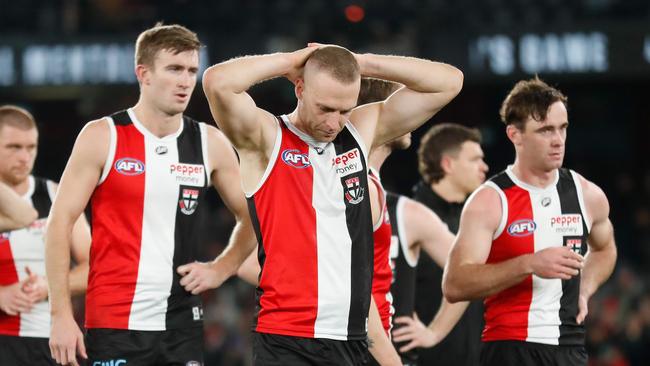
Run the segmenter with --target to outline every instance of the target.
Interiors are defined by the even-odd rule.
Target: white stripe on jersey
[[[115,125],[113,119],[110,117],[105,117],[109,128],[109,149],[101,175],[97,185],[99,185],[103,183],[107,177],[111,169],[113,162],[116,150],[117,144],[117,134]]]
[[[25,268],[27,265],[33,273],[42,276],[46,276],[44,256],[45,250],[44,235],[47,218],[41,218],[32,223],[29,227],[17,230],[11,231],[9,235],[9,243],[13,257],[15,269],[18,276],[18,282],[22,282],[28,278]],[[49,305],[47,301],[41,301],[33,306],[30,312],[24,313],[20,313],[20,324],[19,337],[29,337],[48,338],[49,334],[50,316]],[[33,207],[33,201],[32,196],[35,189],[35,180],[33,176],[28,176],[28,191],[21,197],[25,200]]]
[[[167,298],[169,298],[173,279],[173,259],[175,240],[175,226],[179,192],[179,187],[174,175],[169,173],[170,165],[178,162],[178,150],[176,136],[170,136],[160,139],[145,134],[145,180],[143,210],[142,239],[137,281],[129,321],[129,329],[148,330],[165,330],[166,324]],[[167,146],[167,153],[160,155],[155,153],[156,146]]]
[[[351,297],[351,238],[347,230],[332,230],[331,228],[347,228],[345,211],[345,204],[342,198],[344,194],[342,186],[339,179],[332,179],[336,174],[332,161],[336,154],[333,144],[328,144],[323,153],[319,155],[311,146],[309,150],[309,158],[314,170],[312,204],[316,213],[317,256],[318,276],[318,310],[314,328],[314,337],[341,340],[347,340],[347,334],[340,334],[342,328],[347,330]]]
[[[559,326],[561,322],[559,317],[560,301],[562,294],[562,283],[560,279],[543,279],[533,274],[532,298],[528,315],[528,336],[527,341],[531,342],[557,345],[559,338]],[[534,247],[536,253],[549,247],[560,247],[564,244],[562,235],[553,232],[551,226],[551,218],[562,214],[559,194],[555,184],[545,189],[528,190],[534,219],[536,226],[534,233]],[[542,200],[550,197],[550,205],[543,207]]]
[[[402,251],[404,255],[404,258],[408,265],[412,267],[416,267],[419,259],[420,250],[418,250],[416,256],[414,257],[411,256],[411,252],[408,244],[407,231],[405,227],[404,212],[404,206],[406,203],[406,198],[402,196],[399,196],[395,211],[396,215],[397,230],[401,244]]]
[[[570,169],[570,173],[573,179],[575,185],[580,209],[584,218],[587,229],[591,232],[591,224],[592,226],[591,218],[585,204],[583,194],[582,186],[579,178],[578,174]]]
[[[487,181],[472,194],[472,196],[477,192],[485,187],[489,187],[495,190],[498,194],[500,198],[501,204],[501,218],[498,226],[493,236],[493,241],[500,236],[505,228],[507,222],[508,216],[508,202],[503,191],[502,192],[501,188],[491,181]]]
[[[204,123],[199,123],[200,136],[201,140],[202,148],[203,164],[206,168],[205,173],[207,181],[206,184],[207,186],[211,185],[211,174],[208,147],[208,134],[207,130],[208,126]]]

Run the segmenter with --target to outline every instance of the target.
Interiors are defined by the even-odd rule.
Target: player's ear
[[[452,170],[453,161],[452,157],[446,154],[442,154],[440,162],[440,166],[445,175],[450,174]]]
[[[523,132],[522,130],[521,130],[513,124],[509,124],[506,128],[506,133],[511,142],[516,146],[521,144],[521,136]]]
[[[295,85],[294,89],[296,97],[299,101],[300,99],[301,101],[304,90],[304,80],[302,77],[295,79]]]
[[[147,66],[142,64],[138,64],[135,68],[135,72],[137,80],[138,80],[139,84],[148,84],[149,82],[149,71]]]

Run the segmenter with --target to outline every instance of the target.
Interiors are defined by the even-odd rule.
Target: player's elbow
[[[452,95],[454,96],[458,95],[462,89],[464,82],[464,75],[462,71],[456,67],[450,66],[451,69],[450,74],[450,92],[454,94]]]
[[[203,75],[202,82],[203,89],[206,95],[220,96],[219,95],[226,90],[227,90],[228,80],[225,74],[218,64],[210,67],[205,71]]]
[[[454,274],[447,269],[443,277],[442,287],[442,291],[443,295],[450,303],[454,303],[467,300],[463,291],[463,286],[456,281]]]
[[[20,228],[23,228],[28,226],[34,222],[38,217],[38,212],[37,210],[33,208],[28,208],[30,209],[26,210],[25,214],[20,216],[16,218],[16,226]]]

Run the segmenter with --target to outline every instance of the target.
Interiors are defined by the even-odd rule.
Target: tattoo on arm
[[[374,345],[374,340],[372,338],[368,337],[367,338],[368,347],[369,349],[372,348]]]

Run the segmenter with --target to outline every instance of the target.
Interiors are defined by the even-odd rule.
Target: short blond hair
[[[312,65],[321,71],[325,72],[340,82],[349,84],[354,82],[360,78],[360,67],[354,55],[348,49],[338,46],[324,46],[312,52],[307,61],[307,65]]]
[[[33,116],[30,112],[23,108],[19,107],[15,105],[2,105],[0,108],[0,130],[6,125],[18,128],[24,130],[28,130],[36,128],[36,124],[35,120]]]
[[[143,64],[141,65],[153,66],[156,55],[163,50],[169,50],[176,54],[187,51],[200,50],[201,44],[196,34],[185,27],[177,24],[164,25],[159,21],[155,26],[144,31],[137,38],[135,49],[135,61],[136,65]]]

